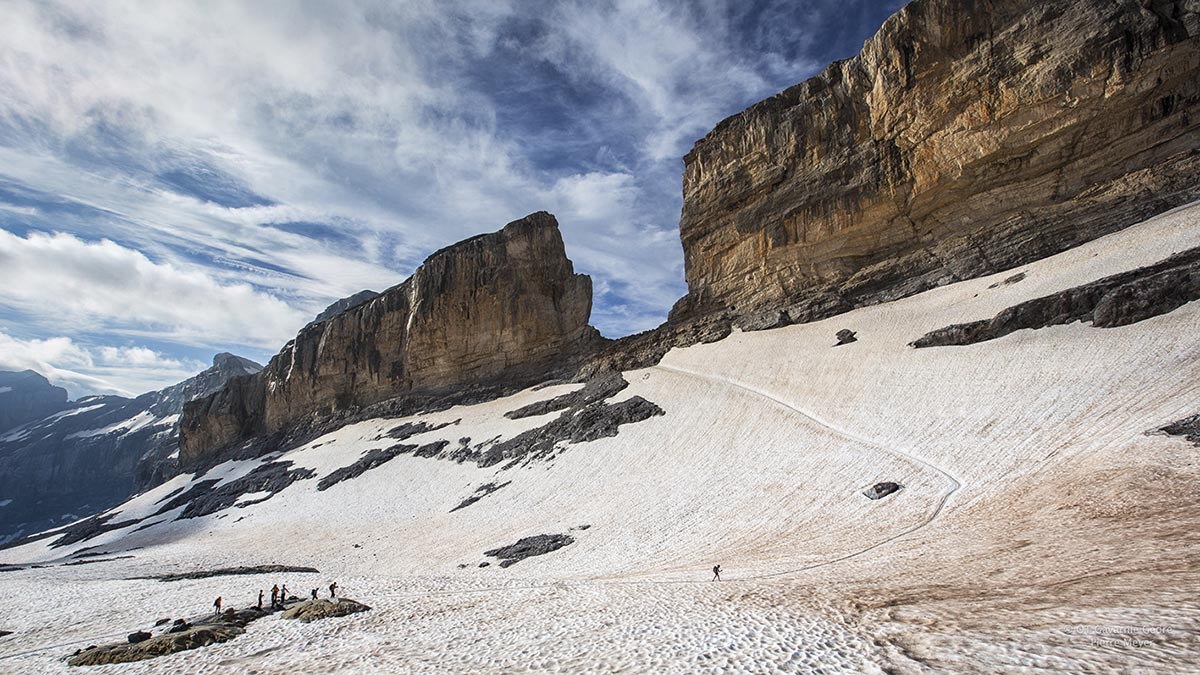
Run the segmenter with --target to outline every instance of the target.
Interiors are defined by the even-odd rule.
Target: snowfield
[[[642,396],[666,414],[620,426],[618,436],[562,447],[552,459],[506,468],[403,455],[321,491],[319,479],[397,441],[386,433],[407,421],[449,425],[404,439],[406,444],[507,439],[552,420],[558,413],[512,420],[503,413],[580,388],[561,384],[415,418],[370,420],[258,460],[227,462],[200,476],[179,476],[113,510],[111,522],[149,518],[175,493],[201,480],[234,481],[275,460],[315,473],[276,492],[253,491],[219,513],[178,521],[179,508],[69,546],[51,547],[54,537],[0,552],[0,563],[45,565],[0,572],[0,631],[0,673],[73,673],[63,658],[82,646],[117,641],[160,618],[203,615],[219,594],[233,607],[254,604],[258,591],[283,582],[298,596],[337,580],[341,594],[373,606],[371,612],[307,624],[267,616],[231,642],[131,664],[83,668],[98,673],[1053,673],[1195,673],[1200,662],[1200,511],[1196,496],[1200,449],[1183,439],[1149,431],[1200,412],[1200,302],[1133,325],[1103,330],[1079,323],[1017,333],[969,346],[914,349],[907,344],[934,328],[990,317],[1016,303],[1152,263],[1200,244],[1200,205],[1194,204],[1037,263],[806,325],[732,335],[717,343],[672,350],[658,366],[623,374],[630,386],[608,402]],[[257,564],[310,565],[321,573],[218,577],[166,583],[134,577]],[[483,552],[538,534],[568,534],[574,543],[503,569]],[[885,480],[904,488],[878,501],[861,491]],[[859,341],[835,348],[835,332],[856,330]],[[452,510],[487,484],[499,487],[468,506]],[[723,582],[710,582],[714,564],[722,565]],[[1024,280],[996,285],[1020,270]]]

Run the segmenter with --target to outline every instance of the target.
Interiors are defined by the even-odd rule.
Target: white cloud
[[[130,396],[165,387],[192,376],[205,368],[203,363],[170,358],[147,348],[138,346],[111,347],[105,346],[90,348],[64,336],[42,339],[20,339],[0,330],[0,370],[16,371],[33,370],[42,374],[54,384],[65,387],[73,398],[95,394],[113,394]]]
[[[0,302],[37,316],[59,331],[79,330],[81,325],[118,331],[154,331],[175,340],[196,343],[228,343],[275,347],[283,344],[308,317],[277,298],[244,284],[219,284],[203,272],[152,261],[143,254],[107,240],[87,242],[70,235],[32,233],[23,239],[0,229],[0,266],[6,270],[6,283],[0,286]]]
[[[722,116],[797,79],[809,65],[769,54],[756,61],[741,54],[718,4],[630,0],[544,4],[489,0],[384,2],[357,0],[334,4],[214,1],[210,2],[8,2],[0,28],[0,176],[96,212],[62,220],[27,205],[9,208],[14,216],[42,218],[39,228],[62,235],[0,236],[0,253],[25,262],[14,288],[0,290],[0,301],[33,316],[45,335],[70,334],[78,327],[208,345],[218,342],[276,348],[327,302],[363,288],[382,289],[402,279],[430,251],[540,209],[557,214],[577,270],[593,275],[598,297],[593,321],[609,336],[647,328],[661,321],[684,287],[677,224],[681,154]],[[587,142],[512,122],[515,113],[472,76],[503,42],[545,61],[600,101],[578,110]],[[179,168],[213,170],[272,204],[227,207],[157,182],[156,175]],[[335,223],[338,238],[299,235],[268,224],[294,222]],[[542,23],[535,38],[508,31],[512,21]],[[569,159],[560,166],[539,167],[545,154]]]

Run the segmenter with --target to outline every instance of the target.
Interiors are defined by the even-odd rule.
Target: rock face
[[[185,408],[181,445],[185,465],[210,460],[214,452],[251,435],[277,433],[305,418],[360,407],[405,394],[434,392],[499,382],[533,384],[569,367],[601,339],[587,323],[591,308],[591,281],[586,275],[575,274],[566,254],[555,218],[541,211],[511,223],[498,232],[469,239],[432,254],[409,279],[370,300],[303,329],[256,377],[236,379],[221,392]]]
[[[131,399],[117,396],[91,396],[67,404],[65,391],[55,387],[62,401],[52,412],[0,434],[0,501],[12,500],[0,509],[0,544],[26,534],[100,511],[123,501],[137,491],[178,473],[178,418],[186,401],[214,392],[232,377],[244,376],[262,369],[257,363],[229,354],[217,354],[212,367],[176,385]],[[26,373],[0,373],[1,378]]]
[[[67,407],[68,395],[65,389],[51,385],[45,377],[31,370],[17,372],[0,372],[0,432],[7,430],[33,420],[37,420]]]
[[[686,157],[681,232],[689,293],[672,311],[675,321],[722,312],[737,317],[787,310],[791,321],[811,320],[1042,258],[1200,197],[1200,6],[1193,0],[915,0],[889,19],[858,56],[831,65],[819,75],[718,124]]]

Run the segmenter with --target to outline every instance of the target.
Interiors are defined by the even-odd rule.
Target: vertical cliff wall
[[[574,273],[554,217],[541,211],[511,223],[498,232],[469,239],[432,254],[409,279],[367,301],[305,328],[256,376],[233,381],[222,392],[187,407],[182,423],[181,459],[185,465],[202,460],[214,450],[256,433],[274,433],[308,417],[363,406],[408,393],[426,393],[500,381],[532,384],[573,361],[601,338],[588,324],[591,308],[591,282],[588,276]]]
[[[895,298],[947,282],[997,271],[1050,255],[1200,196],[1200,21],[1198,0],[916,0],[889,19],[858,56],[832,65],[817,76],[722,122],[686,156],[681,230],[689,294],[673,312],[676,319],[726,310],[741,316],[789,308],[794,320],[808,320],[853,306]]]

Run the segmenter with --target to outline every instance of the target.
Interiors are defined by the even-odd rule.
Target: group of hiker
[[[290,598],[295,600],[294,596],[290,596],[286,584],[280,585],[276,584],[271,588],[270,605],[271,609],[284,609],[284,603]],[[335,581],[328,586],[329,595],[330,599],[336,599],[337,595],[338,584]],[[222,597],[217,597],[213,604],[215,614],[220,615],[223,601]],[[264,599],[264,591],[260,589],[258,593],[257,606],[258,609],[263,609]],[[314,588],[310,590],[312,600],[318,600],[318,589]]]

